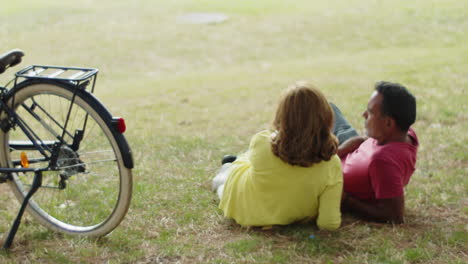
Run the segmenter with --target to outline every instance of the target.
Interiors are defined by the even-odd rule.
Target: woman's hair
[[[323,160],[328,161],[337,152],[338,142],[336,138],[331,132],[334,120],[333,110],[324,96],[317,88],[305,82],[297,82],[289,86],[279,103],[273,125],[274,128],[277,132],[272,139],[271,145],[273,153],[282,160],[292,165],[296,165],[304,167],[308,167]]]

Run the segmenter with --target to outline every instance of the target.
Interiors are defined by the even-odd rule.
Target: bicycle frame
[[[12,107],[7,105],[8,102],[0,101],[0,114],[3,110],[7,114],[8,118],[4,119],[0,125],[5,132],[17,125],[31,142],[11,142],[10,146],[16,149],[33,150],[39,151],[45,158],[31,161],[36,162],[50,161],[47,170],[52,169],[56,169],[56,164],[58,156],[58,150],[64,143],[64,138],[67,133],[74,140],[70,147],[74,150],[78,149],[80,141],[86,128],[87,120],[87,115],[83,124],[82,130],[72,135],[67,130],[67,126],[74,102],[76,94],[78,89],[85,89],[92,82],[91,93],[95,92],[94,91],[98,70],[96,69],[69,67],[46,66],[32,65],[18,72],[14,81],[14,86],[18,85],[18,80],[23,79],[43,79],[67,82],[72,83],[76,88],[72,97],[65,122],[62,127],[53,117],[49,116],[62,130],[60,135],[54,131],[44,122],[42,122],[39,116],[35,114],[33,110],[24,105],[17,106],[23,107],[38,121],[47,129],[52,133],[57,135],[57,142],[43,142],[34,132],[16,113],[12,108],[14,105],[14,95],[11,101]],[[72,76],[64,77],[60,76],[69,71],[72,71]],[[49,70],[53,70],[44,76]],[[0,167],[0,173],[4,171]],[[8,98],[8,95],[1,98]]]

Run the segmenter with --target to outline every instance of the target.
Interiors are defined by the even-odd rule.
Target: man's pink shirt
[[[412,140],[412,144],[401,142],[391,142],[384,145],[378,145],[376,140],[372,138],[368,139],[361,144],[358,149],[342,158],[342,168],[344,176],[344,191],[359,199],[372,200],[399,197],[404,196],[404,188],[408,183],[414,171],[417,157],[418,139],[414,130],[410,128],[408,134]]]

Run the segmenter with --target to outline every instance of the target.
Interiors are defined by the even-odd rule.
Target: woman
[[[242,226],[261,226],[284,225],[299,221],[316,219],[319,229],[336,230],[341,224],[340,203],[342,188],[342,177],[340,161],[336,154],[338,141],[331,131],[333,124],[333,110],[321,92],[316,88],[304,82],[298,82],[288,88],[285,94],[280,101],[273,124],[274,131],[261,131],[252,137],[248,151],[236,158],[234,162],[225,164],[213,181],[213,187],[217,192],[220,198],[219,208],[224,211],[225,217],[232,218]]]

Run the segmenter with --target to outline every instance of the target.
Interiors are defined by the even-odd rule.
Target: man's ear
[[[396,124],[395,120],[393,118],[389,117],[386,118],[386,122],[385,124],[387,128],[394,128]]]

